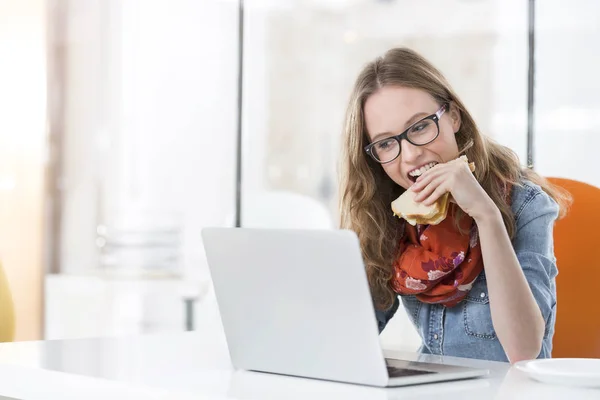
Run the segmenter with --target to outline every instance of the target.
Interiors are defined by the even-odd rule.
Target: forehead
[[[371,139],[376,135],[384,132],[399,133],[408,127],[411,118],[417,114],[422,113],[431,114],[436,111],[437,104],[431,95],[420,89],[411,88],[396,86],[388,86],[380,89],[369,97],[365,103],[364,109],[366,128]]]

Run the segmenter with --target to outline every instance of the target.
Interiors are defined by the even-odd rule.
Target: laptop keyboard
[[[388,365],[387,368],[388,374],[390,378],[399,377],[416,376],[418,375],[431,374],[436,372],[430,371],[419,370],[415,369],[399,368],[391,366]]]

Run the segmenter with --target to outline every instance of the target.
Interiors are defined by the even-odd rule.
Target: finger
[[[409,189],[415,192],[419,192],[420,191],[430,183],[430,179],[429,179],[425,181],[417,181],[411,185]]]
[[[436,186],[437,186],[447,178],[447,173],[438,173],[434,175],[433,174],[425,178],[421,182],[416,183],[411,186],[411,190],[420,194],[427,187],[435,183],[436,182],[440,182],[434,185],[434,190]],[[418,196],[421,200],[425,199],[426,195]]]
[[[438,164],[426,171],[421,175],[417,178],[416,182],[419,182],[426,179],[428,177],[433,176],[437,176],[441,174],[446,172],[448,166],[444,164]]]
[[[446,174],[445,170],[441,169],[440,170],[429,173],[431,170],[426,171],[424,174],[419,177],[415,183],[411,186],[411,190],[418,192],[435,180],[442,176]]]
[[[432,194],[436,189],[443,181],[443,179],[436,179],[431,182],[426,186],[416,195],[414,199],[416,202],[420,202],[432,195]]]
[[[443,195],[448,191],[445,187],[445,185],[440,185],[435,188],[435,189],[431,195],[421,202],[423,203],[423,204],[428,206],[433,204],[434,203]]]

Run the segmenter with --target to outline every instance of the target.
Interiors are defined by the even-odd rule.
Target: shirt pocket
[[[486,280],[479,278],[475,283],[463,302],[463,315],[465,331],[467,335],[483,339],[495,339],[497,338],[492,321]]]

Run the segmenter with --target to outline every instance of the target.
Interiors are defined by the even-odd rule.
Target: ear
[[[449,115],[451,119],[454,133],[456,134],[459,130],[461,126],[461,115],[460,111],[454,102],[451,102],[450,105]]]

